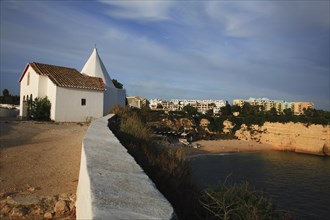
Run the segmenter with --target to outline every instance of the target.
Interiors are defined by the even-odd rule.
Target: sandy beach
[[[0,185],[0,192],[2,196],[0,199],[5,199],[9,194],[11,199],[17,197],[24,195],[25,200],[28,198],[38,199],[38,198],[64,194],[76,194],[79,172],[82,141],[88,127],[88,124],[43,122],[8,120],[1,119],[0,122]]]
[[[258,151],[271,150],[273,149],[271,145],[267,144],[263,144],[258,142],[252,141],[246,141],[234,139],[230,140],[202,140],[194,142],[194,144],[200,144],[201,146],[202,147],[195,151],[195,153],[222,153],[243,152],[249,152]]]

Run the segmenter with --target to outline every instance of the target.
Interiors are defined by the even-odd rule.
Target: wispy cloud
[[[142,3],[139,1],[113,1],[101,0],[101,2],[110,6],[107,12],[108,15],[121,19],[127,19],[137,21],[159,21],[168,20],[171,18],[169,14],[169,10],[173,2],[171,1],[145,1]]]

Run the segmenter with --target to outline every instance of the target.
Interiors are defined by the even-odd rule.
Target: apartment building
[[[149,105],[150,109],[155,110],[162,110],[173,111],[177,110],[177,105],[171,101],[168,101],[160,99],[150,99],[149,101]]]
[[[313,109],[314,107],[314,103],[310,102],[291,102],[291,106],[290,107],[294,114],[296,115],[300,115],[304,114],[304,109]]]
[[[145,97],[135,96],[128,96],[127,99],[128,105],[131,107],[139,108],[140,109],[147,104],[147,99]]]
[[[219,113],[221,107],[225,106],[226,102],[223,100],[196,100],[176,99],[172,99],[171,101],[167,101],[159,99],[151,99],[150,101],[150,105],[149,105],[151,109],[155,110],[160,109],[156,106],[162,106],[162,108],[161,109],[171,111],[175,111],[182,110],[184,106],[190,105],[191,106],[197,109],[197,111],[201,113],[205,113],[210,110],[213,110],[214,115],[215,114]]]
[[[244,103],[248,103],[251,105],[258,106],[262,106],[263,110],[265,111],[269,111],[273,108],[274,108],[278,111],[277,112],[281,113],[286,109],[291,109],[295,115],[300,115],[304,113],[303,110],[304,108],[308,109],[309,108],[314,108],[314,104],[311,102],[289,102],[282,100],[271,100],[267,98],[250,98],[246,100],[240,99],[234,99],[233,101],[233,105],[237,105],[241,107],[243,107]]]

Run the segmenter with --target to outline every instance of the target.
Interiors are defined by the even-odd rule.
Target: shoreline
[[[197,149],[193,149],[191,153],[193,154],[191,155],[202,154],[225,154],[232,153],[253,152],[265,151],[276,150],[273,146],[269,144],[265,144],[253,141],[249,141],[233,139],[226,140],[201,140],[193,142],[193,144],[197,144],[201,145],[201,147]]]
[[[291,150],[289,149],[276,147],[269,144],[262,143],[255,141],[248,140],[228,139],[223,140],[219,139],[220,140],[201,140],[192,142],[193,145],[201,145],[201,147],[196,149],[192,148],[188,150],[187,157],[190,158],[198,156],[209,155],[222,155],[240,153],[249,153],[267,151],[274,151],[291,152],[295,153],[300,154],[315,156],[327,157],[328,156],[320,153],[316,153],[301,151],[297,151],[293,149]]]

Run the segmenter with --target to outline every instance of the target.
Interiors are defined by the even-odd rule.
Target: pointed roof
[[[107,87],[115,88],[115,87],[104,65],[97,51],[96,46],[85,64],[82,70],[81,69],[81,73],[91,76],[95,77],[99,77],[103,79],[103,80]]]

